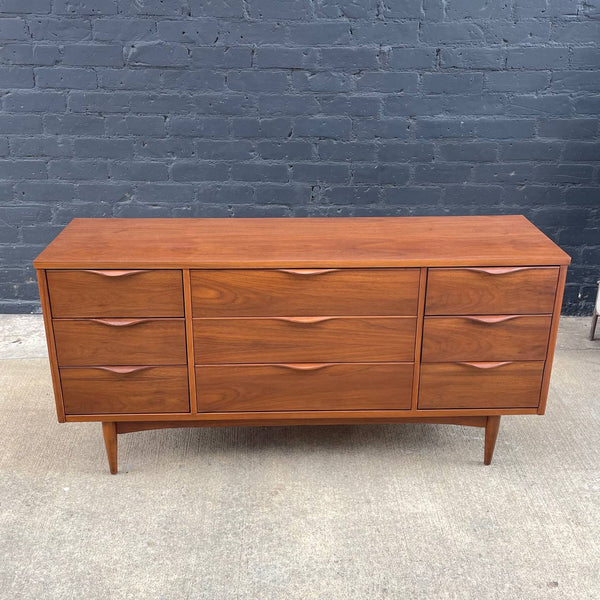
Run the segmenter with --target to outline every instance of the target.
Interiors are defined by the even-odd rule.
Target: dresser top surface
[[[419,217],[196,219],[74,219],[34,261],[35,268],[178,268],[371,267],[434,266],[562,265],[570,263],[570,257],[522,215],[499,216]]]

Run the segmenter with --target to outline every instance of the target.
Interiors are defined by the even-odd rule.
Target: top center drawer
[[[191,271],[193,317],[262,316],[398,315],[416,316],[419,284],[419,269],[369,268],[363,269],[301,269],[195,270]]]

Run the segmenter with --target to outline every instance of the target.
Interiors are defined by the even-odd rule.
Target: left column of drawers
[[[50,308],[65,414],[74,415],[185,413],[190,411],[188,380],[182,270],[68,270],[46,270]]]

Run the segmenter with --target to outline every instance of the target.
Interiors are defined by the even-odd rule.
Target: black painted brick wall
[[[397,215],[523,213],[573,255],[564,309],[571,314],[590,311],[596,278],[600,275],[599,127],[600,93],[600,3],[589,0],[0,0],[0,311],[36,311],[39,303],[30,260],[72,217],[191,217]]]

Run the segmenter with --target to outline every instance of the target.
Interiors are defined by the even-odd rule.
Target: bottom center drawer
[[[199,412],[318,410],[401,409],[409,409],[411,405],[411,393],[413,373],[413,363],[305,363],[299,364],[242,365],[196,366],[196,380],[198,407]]]

